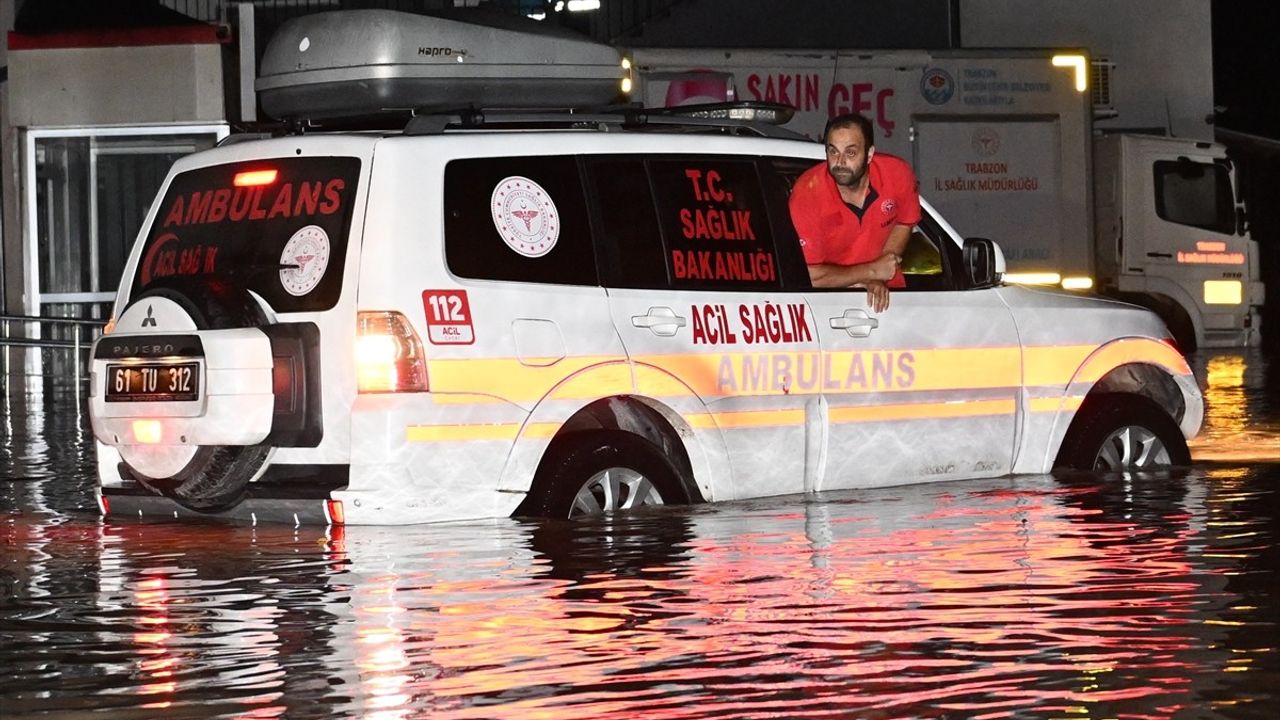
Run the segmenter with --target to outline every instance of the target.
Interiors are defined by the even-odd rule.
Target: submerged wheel
[[[1149,470],[1190,464],[1190,455],[1185,439],[1173,419],[1157,404],[1142,396],[1123,394],[1105,394],[1087,399],[1067,434],[1057,459],[1056,467],[1103,472]]]
[[[674,467],[658,446],[639,436],[624,432],[593,431],[572,434],[552,443],[535,478],[534,487],[520,512],[547,517],[574,518],[619,512],[645,506],[688,503],[688,499]]]
[[[168,497],[191,510],[207,513],[219,512],[235,506],[245,497],[249,481],[260,471],[272,448],[264,446],[207,445],[196,447],[141,447],[121,448],[122,458],[131,475],[151,492]],[[174,290],[156,289],[142,293],[130,303],[121,317],[134,313],[150,312],[152,303],[168,301],[176,305],[179,313],[185,313],[198,330],[204,330],[263,326],[268,322],[261,307],[246,291],[226,282],[216,281],[207,284],[198,301]],[[160,335],[167,331],[161,326]]]

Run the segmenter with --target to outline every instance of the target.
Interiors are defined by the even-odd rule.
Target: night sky
[[[1280,140],[1280,3],[1273,0],[1212,0],[1214,82],[1215,104],[1218,108],[1217,123],[1223,128]]]

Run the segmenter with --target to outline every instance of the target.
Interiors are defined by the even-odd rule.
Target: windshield
[[[211,279],[228,281],[262,296],[276,312],[318,311],[332,308],[338,301],[360,166],[359,159],[346,157],[312,157],[257,160],[199,168],[174,177],[145,240],[130,294],[157,288],[169,288],[185,294],[199,293]]]

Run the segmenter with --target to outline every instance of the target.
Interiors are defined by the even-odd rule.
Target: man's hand
[[[900,257],[894,253],[886,252],[877,259],[867,264],[872,275],[867,279],[885,282],[891,280],[897,272],[900,261]]]
[[[884,281],[873,280],[857,284],[855,287],[865,287],[867,294],[867,304],[875,313],[881,313],[888,309],[890,292]]]

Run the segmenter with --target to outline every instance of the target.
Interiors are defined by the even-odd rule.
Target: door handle
[[[631,316],[632,325],[638,328],[648,328],[656,335],[662,337],[674,336],[679,328],[686,326],[687,322],[685,318],[677,315],[669,307],[651,307],[646,315]]]
[[[868,337],[872,331],[878,327],[879,323],[878,319],[872,318],[863,310],[856,309],[846,309],[841,317],[830,318],[830,327],[834,329],[843,329],[852,337]]]

